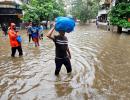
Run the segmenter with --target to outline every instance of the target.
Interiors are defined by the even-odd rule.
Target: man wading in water
[[[54,31],[54,27],[48,32],[47,37],[54,41],[56,47],[56,51],[54,52],[56,52],[55,63],[56,64],[55,75],[59,75],[60,69],[61,71],[62,64],[64,64],[67,70],[67,73],[70,73],[72,71],[70,59],[71,59],[71,56],[68,45],[68,40],[66,36],[65,37],[65,32],[59,32],[59,35],[53,37],[52,34]]]
[[[10,42],[12,54],[10,55],[13,57],[15,57],[16,50],[18,50],[19,54],[19,56],[22,56],[23,54],[21,43],[20,43],[17,41],[18,33],[16,30],[16,26],[15,23],[11,23],[10,28],[8,33],[9,35]]]

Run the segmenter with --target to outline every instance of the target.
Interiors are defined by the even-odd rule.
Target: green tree
[[[125,28],[130,28],[130,22],[128,22],[128,17],[130,17],[129,15],[130,13],[130,3],[127,3],[130,1],[124,0],[119,0],[117,1],[115,6],[111,8],[110,15],[109,13],[110,22],[112,25],[116,25],[118,27],[117,32],[120,33],[122,32],[122,27]]]
[[[81,23],[86,23],[86,21],[96,17],[98,10],[98,6],[100,6],[96,4],[99,3],[99,0],[92,0],[94,1],[90,0],[85,0],[87,1],[83,0],[75,0],[73,3],[72,11],[72,15],[81,21]]]
[[[130,3],[130,1],[128,0],[116,0],[116,4],[123,3],[123,2],[126,3]]]
[[[52,20],[56,17],[58,16],[62,16],[65,15],[64,7],[63,3],[61,6],[58,2],[61,2],[62,4],[62,0],[56,0],[58,1],[52,0],[30,0],[29,4],[25,4],[22,6],[22,10],[23,9],[25,14],[24,15],[23,20],[27,22],[28,21],[37,21],[48,20]]]

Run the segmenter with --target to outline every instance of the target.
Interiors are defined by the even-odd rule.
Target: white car
[[[123,33],[124,32],[128,32],[130,29],[130,28],[122,28]]]

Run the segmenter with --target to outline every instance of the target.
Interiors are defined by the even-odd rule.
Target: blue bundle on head
[[[56,18],[55,30],[59,32],[60,32],[60,31],[69,33],[73,31],[75,26],[75,22],[72,18],[64,17],[60,17]]]

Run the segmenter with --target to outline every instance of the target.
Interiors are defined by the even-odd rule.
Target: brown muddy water
[[[9,41],[8,37],[4,37],[0,36],[0,100],[130,100],[130,35],[123,34],[119,35],[120,34],[113,33],[98,29],[96,29],[95,25],[92,24],[88,26],[77,26],[74,32],[69,34],[66,34],[69,40],[69,45],[72,56],[71,63],[72,61],[72,70],[73,68],[72,74],[68,75],[64,66],[62,68],[59,77],[54,76],[55,65],[54,61],[55,55],[55,48],[53,42],[45,37],[40,43],[40,47],[36,48],[34,47],[33,42],[28,43],[28,39],[26,35],[25,36],[26,32],[22,31],[21,32],[23,39],[22,47],[23,45],[24,56],[20,58],[18,56],[18,51],[15,58],[10,58],[10,50]]]

